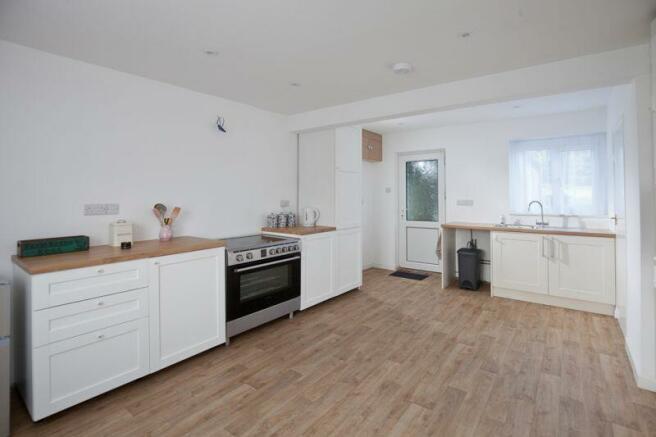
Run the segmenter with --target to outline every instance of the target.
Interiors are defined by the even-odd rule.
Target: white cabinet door
[[[335,281],[336,295],[359,287],[363,284],[362,283],[361,229],[350,229],[338,231],[336,237],[335,264]]]
[[[335,226],[340,229],[358,227],[361,225],[362,217],[362,180],[361,173],[347,172],[337,170],[335,177],[336,187],[335,191],[336,213],[336,221]]]
[[[147,374],[149,369],[148,334],[148,318],[142,318],[36,348],[33,351],[33,383],[34,395],[31,413],[33,419],[37,420],[103,393]]]
[[[316,304],[333,297],[335,288],[334,283],[334,270],[335,232],[329,232],[302,238],[302,276],[301,299],[301,311]]]
[[[335,166],[336,170],[350,172],[355,172],[360,173],[362,170],[362,129],[353,127],[344,127],[335,129]]]
[[[321,215],[318,222],[319,225],[335,226],[335,220],[335,129],[299,134],[298,179],[299,211],[303,211],[307,207],[313,207],[319,209]]]
[[[493,266],[492,285],[501,288],[545,294],[548,294],[548,258],[545,250],[549,249],[545,243],[547,237],[537,234],[509,232],[493,232],[492,236],[493,256],[492,262]]]
[[[155,371],[225,342],[225,248],[221,248],[162,257],[152,260],[151,285],[151,370]]]
[[[608,304],[615,304],[615,248],[613,239],[605,238],[570,236],[551,236],[554,248],[549,265],[549,294],[555,296]]]

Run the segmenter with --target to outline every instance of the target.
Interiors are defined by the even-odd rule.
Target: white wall
[[[2,213],[0,224],[0,276],[11,275],[9,255],[15,253],[15,242],[20,239],[82,234],[89,235],[93,245],[107,242],[108,223],[117,216],[84,217],[82,213],[84,203],[120,203],[120,217],[134,221],[136,239],[157,238],[158,224],[150,209],[158,201],[183,208],[174,234],[220,237],[258,232],[267,211],[279,209],[280,199],[290,200],[294,210],[296,198],[296,139],[285,128],[285,117],[245,105],[0,41],[0,205]],[[228,134],[220,134],[213,125],[218,114],[225,117]]]
[[[364,236],[365,252],[372,253],[371,264],[386,268],[396,267],[397,215],[397,153],[403,152],[444,149],[446,166],[446,221],[498,222],[501,215],[506,215],[508,221],[514,219],[509,216],[508,181],[508,144],[511,139],[571,135],[606,131],[606,117],[604,109],[578,112],[531,118],[527,118],[390,133],[383,136],[383,163],[373,164],[375,171],[363,173],[364,192],[371,189],[373,220],[365,220]],[[609,220],[586,220],[583,225],[589,227],[609,227]],[[489,241],[484,240],[485,234],[476,234],[485,253],[489,250]],[[473,206],[456,206],[458,199],[473,200]],[[535,222],[535,217],[519,217],[525,223]],[[552,224],[560,225],[559,218],[549,217]],[[569,226],[578,226],[578,222],[570,221]],[[468,236],[463,233],[461,237],[463,242]],[[489,276],[484,269],[484,277]]]
[[[618,314],[625,337],[627,348],[639,386],[656,390],[656,355],[655,330],[656,306],[654,300],[653,269],[654,243],[654,231],[653,148],[651,129],[651,117],[649,108],[650,92],[649,76],[645,75],[635,79],[631,84],[614,88],[608,105],[608,127],[613,130],[621,119],[624,124],[625,166],[626,236],[626,295],[619,295],[618,299],[622,305],[618,309]]]

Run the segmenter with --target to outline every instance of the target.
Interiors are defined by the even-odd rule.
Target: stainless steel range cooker
[[[231,337],[277,318],[287,315],[292,319],[294,311],[300,310],[301,253],[301,243],[298,239],[276,237],[264,235],[253,235],[226,239],[226,283],[227,339]]]

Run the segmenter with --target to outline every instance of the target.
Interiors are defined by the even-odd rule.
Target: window
[[[607,180],[608,174],[606,140],[606,133],[541,139],[511,141],[509,149],[509,182],[511,211],[515,213],[527,213],[528,202],[539,199],[543,204],[545,214],[560,215],[607,216]]]

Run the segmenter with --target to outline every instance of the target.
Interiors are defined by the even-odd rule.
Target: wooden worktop
[[[185,236],[180,236],[166,242],[155,240],[135,241],[130,249],[123,249],[106,245],[93,246],[87,251],[32,257],[25,257],[11,256],[14,263],[30,274],[39,274],[126,261],[170,255],[201,250],[224,247],[225,243],[221,240],[216,240]]]
[[[451,222],[442,225],[442,229],[459,229],[481,231],[514,232],[542,234],[580,236],[596,237],[615,238],[615,233],[609,230],[597,229],[563,228],[550,227],[542,228],[512,227],[503,227],[493,224],[483,223]]]
[[[304,236],[327,232],[331,232],[336,230],[336,227],[322,226],[307,227],[299,226],[294,227],[290,227],[278,228],[266,227],[262,228],[262,232],[269,233],[289,234],[291,235]]]

